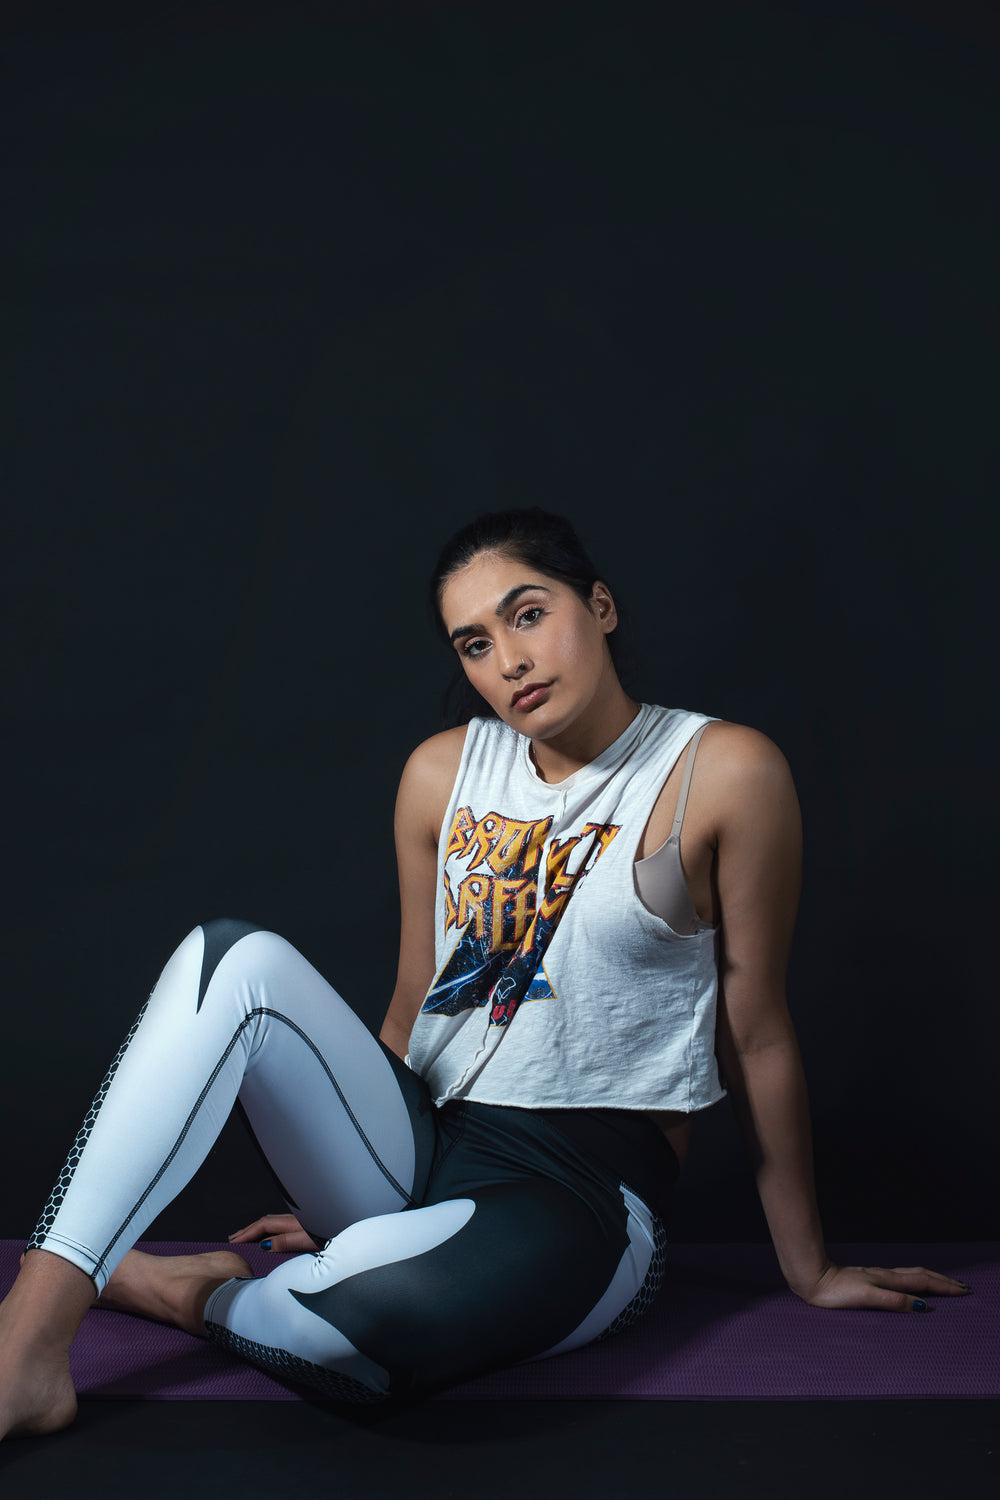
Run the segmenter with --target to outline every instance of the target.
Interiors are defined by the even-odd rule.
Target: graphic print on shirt
[[[445,856],[446,933],[456,926],[459,933],[457,944],[428,992],[421,1013],[454,1016],[466,1010],[490,1006],[490,1026],[507,1026],[523,999],[536,1000],[555,998],[541,961],[574,890],[618,834],[621,825],[586,823],[580,833],[547,842],[553,818],[524,822],[492,811],[479,819],[467,805],[456,812],[449,832]],[[464,865],[465,872],[454,890],[447,866]],[[539,875],[543,893],[539,902]]]

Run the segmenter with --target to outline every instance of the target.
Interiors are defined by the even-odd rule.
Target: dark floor
[[[988,1401],[914,1401],[762,1403],[576,1402],[430,1403],[390,1415],[352,1417],[300,1403],[85,1402],[75,1428],[53,1438],[12,1442],[0,1452],[1,1490],[43,1500],[74,1496],[135,1496],[147,1500],[199,1500],[203,1497],[299,1496],[304,1485],[342,1500],[390,1496],[526,1500],[576,1495],[616,1497],[666,1492],[676,1500],[719,1495],[851,1500],[869,1496],[966,1500],[999,1492],[1000,1403]]]

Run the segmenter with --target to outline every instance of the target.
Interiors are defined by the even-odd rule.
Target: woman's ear
[[[605,634],[610,634],[615,628],[618,622],[617,612],[614,601],[608,588],[601,580],[594,582],[590,601],[590,605],[600,626]]]

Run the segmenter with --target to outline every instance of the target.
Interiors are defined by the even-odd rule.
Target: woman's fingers
[[[892,1268],[873,1266],[830,1267],[813,1294],[804,1298],[814,1305],[832,1308],[868,1308],[886,1311],[921,1312],[930,1310],[923,1298],[928,1295],[965,1295],[970,1289],[955,1278],[922,1267]]]
[[[276,1233],[260,1241],[260,1247],[266,1251],[277,1253],[300,1253],[310,1251],[315,1251],[319,1248],[315,1241],[303,1230],[299,1229],[291,1232]]]
[[[927,1304],[902,1291],[893,1290],[876,1284],[870,1283],[865,1295],[866,1299],[864,1305],[879,1310],[891,1312],[907,1312],[915,1310],[926,1310]]]
[[[302,1228],[298,1220],[292,1214],[268,1214],[228,1236],[230,1243],[260,1243],[264,1249],[281,1252],[314,1250],[318,1248],[314,1241]]]
[[[918,1295],[965,1295],[971,1288],[955,1278],[923,1267],[894,1268],[868,1267],[859,1269],[864,1271],[881,1285],[887,1285]]]
[[[250,1224],[229,1235],[229,1243],[245,1243],[258,1241],[270,1233],[291,1227],[286,1221],[293,1216],[287,1215],[264,1215]]]

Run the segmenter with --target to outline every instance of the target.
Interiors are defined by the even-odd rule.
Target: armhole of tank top
[[[634,877],[637,894],[645,906],[677,931],[690,935],[713,925],[703,921],[697,911],[684,875],[680,854],[680,838],[696,752],[702,735],[708,722],[699,727],[686,746],[686,757],[674,820],[670,835],[655,851],[634,863]]]
[[[669,837],[679,841],[684,818],[694,764],[700,740],[708,723],[700,725],[687,745],[686,757],[674,820]]]

